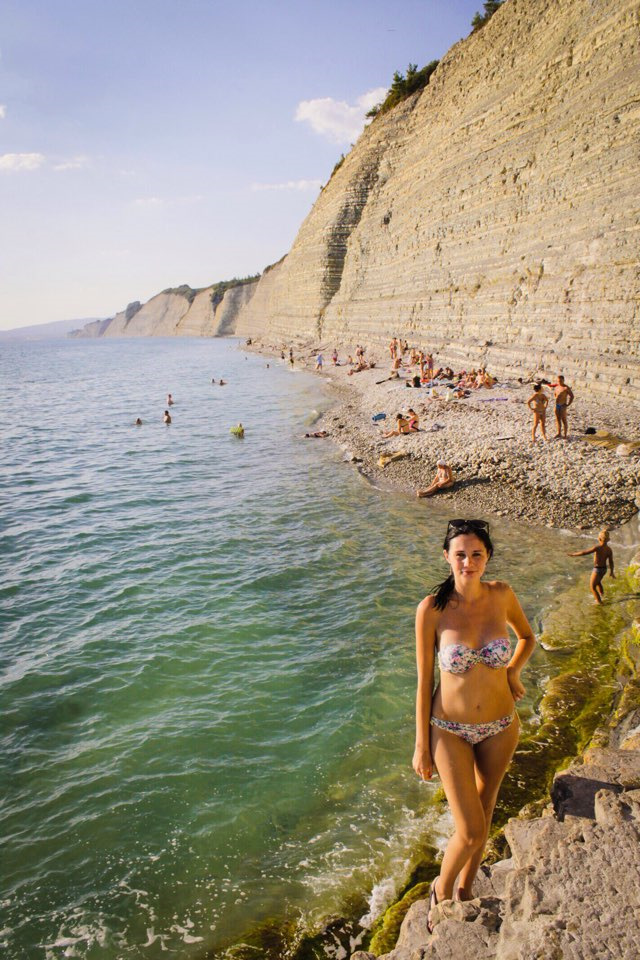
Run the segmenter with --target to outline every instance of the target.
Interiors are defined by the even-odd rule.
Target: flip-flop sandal
[[[437,877],[432,881],[430,892],[428,913],[427,922],[427,929],[430,935],[432,934],[435,926],[431,920],[431,914],[434,908],[438,905],[438,901],[435,890],[436,882],[438,878]]]

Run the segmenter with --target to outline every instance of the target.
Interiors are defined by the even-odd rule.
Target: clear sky
[[[395,70],[441,57],[453,43],[469,33],[472,15],[483,7],[481,0],[230,0],[3,0],[0,11],[0,329],[63,319],[110,316],[134,299],[143,301],[164,288],[185,283],[197,288],[224,279],[256,273],[285,254],[337,160],[358,137],[367,108],[382,98]]]

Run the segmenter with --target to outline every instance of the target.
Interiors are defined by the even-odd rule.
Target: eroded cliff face
[[[239,312],[248,305],[257,288],[257,281],[242,283],[227,289],[221,296],[216,285],[199,290],[184,293],[169,291],[158,294],[143,305],[136,301],[112,318],[102,321],[96,321],[73,333],[74,337],[211,336],[229,335],[234,333]]]
[[[370,125],[320,196],[284,262],[262,277],[251,305],[239,315],[238,333],[278,338],[313,337],[329,342],[379,342],[394,334],[429,347],[458,367],[484,362],[499,374],[521,375],[527,371],[558,372],[595,390],[622,392],[640,401],[640,264],[638,248],[640,221],[640,63],[639,0],[508,0],[483,29],[451,49],[423,91]]]

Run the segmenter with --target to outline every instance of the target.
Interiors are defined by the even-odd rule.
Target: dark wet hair
[[[472,519],[455,519],[449,521],[443,547],[445,551],[449,550],[451,541],[459,535],[470,534],[475,535],[484,545],[490,559],[493,554],[493,545],[489,533],[489,525],[487,521]],[[435,610],[444,610],[455,589],[455,580],[452,572],[445,580],[431,589],[430,594],[435,597]]]

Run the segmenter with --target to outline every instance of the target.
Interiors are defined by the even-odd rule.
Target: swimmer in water
[[[164,413],[163,418],[163,422],[168,425],[172,423],[172,419],[170,415],[168,410],[165,410]]]

